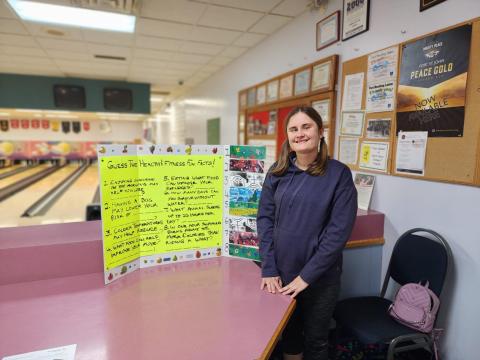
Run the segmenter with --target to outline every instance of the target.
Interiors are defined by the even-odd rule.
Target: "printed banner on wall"
[[[98,145],[101,192],[105,283],[109,283],[139,268],[224,255],[259,260],[258,239],[256,232],[256,216],[264,173],[265,147],[189,145],[150,145]]]
[[[452,137],[463,136],[465,104],[465,99],[472,27],[468,24],[447,31],[425,37],[421,39],[403,46],[400,70],[400,79],[397,96],[397,134],[401,131],[428,131],[429,137]]]

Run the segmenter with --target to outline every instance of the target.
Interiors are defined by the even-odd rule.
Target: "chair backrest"
[[[428,281],[430,289],[439,297],[447,274],[449,264],[451,263],[451,251],[448,244],[444,238],[437,233],[431,230],[419,228],[415,228],[404,233],[397,241],[394,247],[387,272],[382,289],[381,296],[385,295],[390,277],[401,285],[408,283],[415,283]],[[417,233],[426,233],[431,235],[429,237]]]

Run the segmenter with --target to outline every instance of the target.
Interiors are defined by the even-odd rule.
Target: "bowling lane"
[[[26,170],[18,174],[8,177],[4,179],[0,180],[0,189],[15,183],[30,176],[39,172],[52,165],[45,164],[43,164],[28,170]]]
[[[92,164],[73,184],[58,200],[44,216],[34,217],[39,219],[40,223],[46,224],[49,223],[68,222],[85,221],[86,211],[86,206],[91,203],[98,185],[98,164]]]
[[[7,172],[12,171],[19,168],[23,166],[26,166],[24,165],[18,164],[20,165],[15,165],[3,168],[0,168],[0,174],[6,173]]]
[[[49,191],[51,189],[60,183],[78,168],[78,165],[68,165],[50,175],[27,188],[19,192],[11,197],[6,199],[0,203],[0,213],[3,214],[2,219],[2,227],[5,223],[11,226],[39,224],[39,222],[31,219],[32,218],[21,218],[21,216],[27,208]]]

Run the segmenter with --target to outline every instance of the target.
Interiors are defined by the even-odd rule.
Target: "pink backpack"
[[[413,283],[408,283],[399,288],[394,301],[390,306],[388,310],[390,315],[399,322],[408,327],[424,333],[431,333],[439,307],[440,301],[434,292],[428,288],[428,283],[424,285]]]

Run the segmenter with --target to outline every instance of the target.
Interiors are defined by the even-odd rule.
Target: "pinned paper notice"
[[[42,350],[21,354],[4,357],[2,360],[75,360],[76,344]]]

